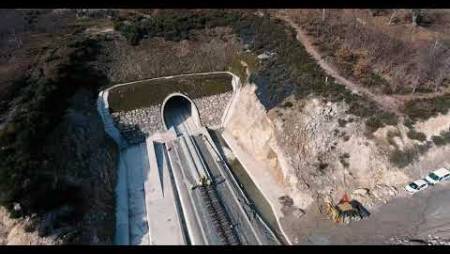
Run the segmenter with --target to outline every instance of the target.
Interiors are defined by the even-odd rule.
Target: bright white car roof
[[[420,179],[413,182],[419,186],[424,185],[422,184],[427,184],[427,182],[422,179]]]
[[[445,168],[440,168],[432,172],[435,174],[440,177],[441,177],[449,173],[450,173],[450,171]]]

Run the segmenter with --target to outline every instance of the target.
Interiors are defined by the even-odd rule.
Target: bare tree
[[[389,26],[391,24],[393,20],[397,13],[397,10],[394,10],[389,19],[388,24]]]

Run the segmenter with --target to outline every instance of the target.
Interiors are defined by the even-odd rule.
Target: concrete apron
[[[116,195],[116,229],[114,242],[118,245],[145,244],[149,244],[148,228],[146,218],[146,213],[144,200],[143,183],[143,178],[144,168],[148,167],[148,158],[145,151],[146,147],[141,144],[132,146],[128,146],[125,140],[118,130],[115,126],[109,113],[108,98],[108,94],[109,88],[107,90],[100,92],[97,101],[97,109],[102,119],[106,133],[115,141],[119,148],[118,180],[115,191]]]

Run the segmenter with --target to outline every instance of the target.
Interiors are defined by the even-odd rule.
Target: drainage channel
[[[222,130],[213,130],[209,129],[208,131],[216,146],[219,150],[225,160],[232,173],[238,181],[241,188],[244,192],[250,199],[254,208],[268,225],[271,230],[276,233],[277,236],[282,243],[287,243],[282,234],[275,216],[270,205],[263,195],[253,182],[253,181],[247,173],[237,158],[231,160],[227,157],[226,157],[222,147],[224,147],[232,151],[225,142],[221,136]]]

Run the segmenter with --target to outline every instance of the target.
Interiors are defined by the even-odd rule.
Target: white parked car
[[[444,180],[450,179],[450,171],[445,168],[440,168],[432,172],[425,177],[425,180],[430,184],[435,184]]]
[[[426,189],[429,185],[428,184],[425,180],[421,179],[419,180],[417,180],[411,183],[406,186],[405,185],[405,190],[411,193],[415,193],[422,190]]]

